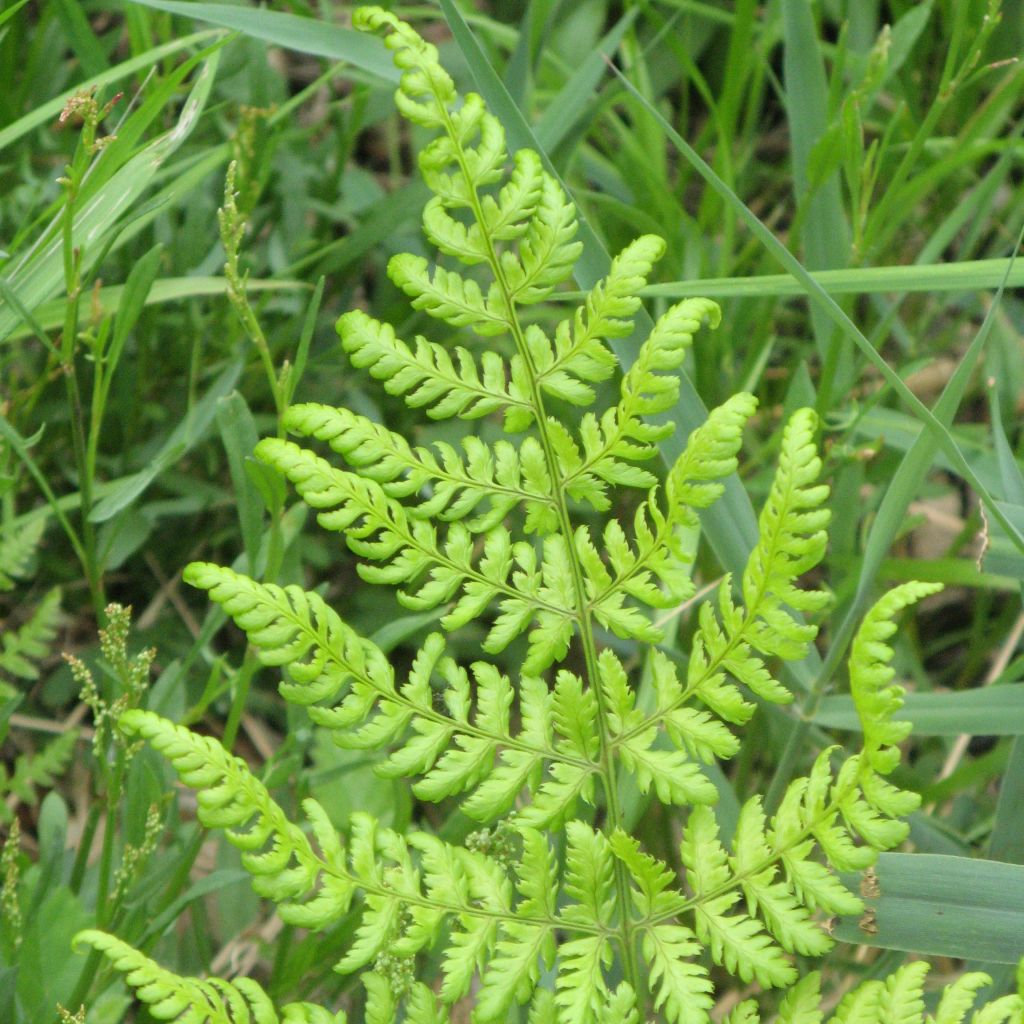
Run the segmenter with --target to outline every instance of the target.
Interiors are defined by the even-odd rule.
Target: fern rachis
[[[396,100],[405,117],[435,134],[419,161],[433,196],[424,213],[424,233],[440,251],[487,280],[401,254],[389,262],[390,278],[429,316],[487,339],[504,336],[512,354],[401,338],[361,310],[343,315],[337,327],[350,362],[432,419],[498,417],[510,440],[417,447],[349,410],[294,405],[282,418],[293,435],[329,444],[344,468],[291,440],[264,439],[256,455],[289,480],[326,529],[342,533],[364,581],[394,585],[406,607],[438,611],[445,633],[486,622],[485,654],[496,655],[525,633],[527,657],[512,673],[483,658],[465,666],[451,655],[443,632],[427,636],[404,679],[380,649],[359,635],[315,592],[263,583],[222,567],[197,562],[185,574],[243,629],[261,662],[282,672],[281,693],[344,746],[382,752],[381,773],[412,779],[419,799],[452,802],[487,827],[461,846],[422,830],[400,835],[359,814],[343,839],[315,799],[302,802],[306,826],[294,824],[245,764],[214,742],[144,710],[125,713],[120,726],[162,750],[184,782],[199,790],[198,817],[238,847],[256,888],[289,924],[318,930],[352,913],[355,931],[339,971],[363,971],[369,1021],[438,1022],[473,991],[475,1020],[488,1024],[527,1002],[535,1024],[595,1024],[659,1013],[673,1024],[704,1024],[714,998],[707,958],[740,981],[783,988],[797,981],[792,955],[817,956],[832,945],[819,917],[861,908],[832,870],[859,870],[903,839],[915,797],[888,783],[904,732],[891,718],[901,701],[888,666],[893,616],[935,588],[913,582],[894,589],[868,614],[851,657],[852,691],[864,729],[864,750],[843,760],[825,749],[769,819],[756,796],[744,803],[732,844],[723,843],[712,806],[718,794],[699,764],[732,757],[755,706],[741,691],[778,704],[792,698],[768,667],[774,659],[801,659],[816,636],[811,617],[828,598],[796,584],[824,555],[828,521],[813,411],[796,412],[783,432],[778,469],[760,520],[760,538],[735,589],[729,579],[702,605],[685,675],[653,644],[662,638],[650,612],[690,598],[693,533],[736,465],[754,397],[736,395],[696,430],[663,481],[644,466],[673,427],[647,419],[672,410],[684,355],[695,332],[719,318],[713,302],[686,299],[660,316],[607,408],[594,412],[598,383],[610,382],[616,364],[606,341],[630,334],[642,287],[665,246],[649,235],[628,246],[577,310],[548,333],[522,313],[565,281],[579,256],[574,207],[534,153],[516,153],[509,173],[503,128],[475,94],[461,100],[432,47],[392,14],[370,7],[356,12],[357,27],[383,33],[404,76]],[[90,931],[82,939],[109,954],[150,1004],[194,1010],[191,1020],[249,1020],[272,1024],[278,1013],[255,984],[177,980],[117,940]],[[651,799],[689,809],[680,832],[681,876],[625,832],[619,785],[627,775]],[[643,492],[630,528],[612,518],[599,535],[586,524],[621,488]],[[815,975],[791,989],[780,1013],[784,1022],[821,1018]],[[638,700],[637,676],[600,638],[603,627],[631,645],[652,685],[654,708]],[[413,978],[427,952],[441,964],[436,992]],[[296,1004],[283,1010],[286,1021],[327,1021],[326,1011]],[[585,408],[577,424],[552,414],[552,401]],[[919,972],[897,975],[907,992],[919,991]],[[736,1024],[756,1021],[754,1009],[743,1003]]]

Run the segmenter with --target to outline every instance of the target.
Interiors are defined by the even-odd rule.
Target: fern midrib
[[[508,324],[518,351],[529,371],[531,397],[538,434],[547,463],[557,508],[557,513],[570,565],[576,598],[577,614],[589,687],[595,696],[599,729],[600,772],[606,797],[606,832],[611,833],[621,827],[622,813],[619,806],[615,765],[609,749],[610,730],[607,723],[608,712],[599,685],[598,661],[591,613],[588,608],[584,575],[573,541],[573,532],[565,490],[560,478],[560,467],[547,427],[547,416],[535,366],[518,316],[514,294],[507,281],[484,217],[475,183],[466,164],[461,142],[445,105],[437,99],[460,170],[467,185],[473,214],[487,246],[489,266],[503,297],[508,313]],[[621,933],[617,935],[622,948],[625,977],[641,1000],[645,991],[637,963],[633,929],[630,913],[629,879],[624,865],[616,860],[615,871],[616,892]]]

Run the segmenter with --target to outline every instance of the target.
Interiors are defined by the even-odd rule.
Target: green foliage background
[[[382,272],[394,251],[426,252],[418,215],[427,195],[411,167],[418,140],[393,114],[394,73],[383,49],[347,32],[344,3],[207,4],[7,0],[0,16],[0,585],[3,589],[0,821],[9,841],[0,947],[0,1020],[42,1021],[92,995],[94,1020],[122,1020],[128,999],[97,959],[70,955],[70,935],[89,924],[115,930],[181,974],[242,961],[280,998],[343,999],[347,981],[329,970],[351,938],[341,926],[324,940],[287,935],[250,892],[233,850],[201,832],[186,800],[169,800],[163,765],[147,754],[122,771],[102,713],[136,686],[132,655],[155,646],[148,707],[214,733],[264,769],[264,781],[288,807],[312,793],[341,828],[361,809],[400,829],[414,819],[459,839],[466,823],[415,800],[402,784],[375,776],[367,757],[317,740],[215,609],[180,585],[181,567],[196,558],[230,564],[276,582],[318,583],[347,620],[404,665],[432,622],[359,585],[353,567],[249,455],[260,437],[278,433],[282,401],[322,401],[384,419],[419,444],[457,440],[452,424],[430,426],[346,368],[332,325],[342,312],[363,305],[410,337],[425,320]],[[883,890],[877,934],[842,923],[837,933],[881,951],[841,947],[831,982],[881,974],[912,950],[983,965],[1007,991],[1024,924],[1024,688],[1019,650],[1024,488],[1018,453],[1022,374],[1016,248],[1024,203],[1019,184],[1024,5],[1017,2],[852,3],[540,2],[478,9],[449,3],[400,9],[434,39],[461,86],[482,91],[515,145],[535,145],[566,183],[586,223],[578,286],[590,287],[612,255],[642,232],[664,236],[668,250],[646,295],[652,316],[678,296],[709,295],[723,304],[723,328],[699,339],[673,417],[689,429],[737,390],[754,391],[762,409],[746,440],[744,488],[761,505],[786,413],[809,404],[823,418],[833,517],[821,579],[835,591],[820,650],[791,671],[803,715],[762,707],[744,750],[717,782],[726,813],[755,791],[772,803],[828,737],[844,738],[852,713],[835,671],[858,616],[886,585],[912,578],[947,583],[945,597],[920,609],[897,637],[897,669],[915,688],[908,709],[916,728],[898,783],[922,794],[925,810],[911,817],[912,843],[933,858],[924,874],[898,855],[882,864]],[[737,481],[703,529],[698,578],[709,586],[741,561],[753,537],[753,517]],[[232,158],[248,304],[227,280],[216,218]],[[93,81],[101,104],[124,91],[90,137],[75,115],[59,120],[69,95]],[[111,599],[135,607],[129,653],[93,640]],[[674,849],[671,820],[647,814],[640,793],[625,812],[651,850]],[[82,671],[58,658],[64,650],[93,666],[94,698],[82,701]],[[685,651],[696,625],[685,612],[667,621]],[[794,269],[763,235],[766,227],[800,263]],[[470,657],[484,634],[463,640]]]

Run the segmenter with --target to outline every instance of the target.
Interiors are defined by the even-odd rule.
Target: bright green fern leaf
[[[356,809],[342,837],[315,799],[302,802],[303,824],[292,822],[247,764],[214,741],[143,710],[123,714],[120,727],[151,742],[196,793],[200,823],[225,830],[259,892],[289,925],[346,937],[337,970],[350,975],[367,1024],[527,1021],[531,1024],[706,1024],[722,985],[788,989],[772,1003],[782,1024],[822,1024],[826,999],[816,974],[800,979],[797,965],[832,948],[826,918],[862,912],[863,902],[842,883],[838,872],[862,870],[906,836],[905,816],[919,800],[892,782],[908,727],[893,720],[901,704],[888,645],[897,614],[934,587],[909,583],[885,595],[868,614],[850,653],[850,688],[863,724],[863,751],[814,750],[771,814],[756,794],[742,800],[731,836],[716,817],[722,763],[735,756],[758,702],[789,703],[776,666],[808,655],[829,597],[823,583],[805,579],[823,560],[829,516],[814,411],[798,409],[782,428],[777,462],[746,569],[703,600],[693,579],[702,522],[740,466],[744,432],[757,407],[752,394],[734,395],[691,432],[667,474],[655,469],[659,445],[671,435],[685,357],[721,313],[709,299],[687,299],[663,310],[623,374],[608,342],[627,338],[665,243],[647,234],[628,245],[573,310],[537,308],[570,278],[580,255],[575,206],[533,151],[509,153],[506,132],[478,94],[460,96],[433,47],[391,12],[363,7],[352,16],[356,29],[382,34],[402,74],[395,104],[425,140],[418,166],[431,196],[423,213],[423,233],[438,257],[398,252],[387,272],[431,337],[400,338],[393,326],[355,309],[338,320],[342,356],[386,393],[454,432],[421,445],[352,410],[305,402],[283,412],[284,436],[262,440],[255,451],[353,552],[362,583],[394,588],[403,607],[436,615],[439,628],[393,659],[357,632],[320,592],[262,582],[205,562],[185,572],[244,632],[255,658],[276,676],[280,693],[344,747],[363,750],[382,776],[407,780],[417,800],[433,804],[404,835]],[[196,1013],[188,1021],[278,1020],[252,984],[177,980],[112,938],[88,932],[157,1013]],[[835,1008],[834,1024],[922,1024],[922,966],[854,989]],[[946,993],[936,1024],[961,1024],[979,982],[973,977]],[[692,605],[689,652],[665,646],[665,624]],[[1005,1024],[1020,1004],[999,1000],[981,1012],[975,1024]],[[759,1024],[757,1003],[734,1000],[728,1024]],[[646,849],[639,836],[677,837],[679,851]],[[628,826],[648,807],[655,830]],[[323,1019],[286,1007],[281,1021]]]

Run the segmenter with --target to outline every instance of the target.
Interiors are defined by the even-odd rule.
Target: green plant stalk
[[[235,743],[253,678],[261,665],[250,647],[246,652],[242,663],[235,676],[232,686],[232,696],[228,717],[225,724],[222,740],[225,749],[231,751]]]

